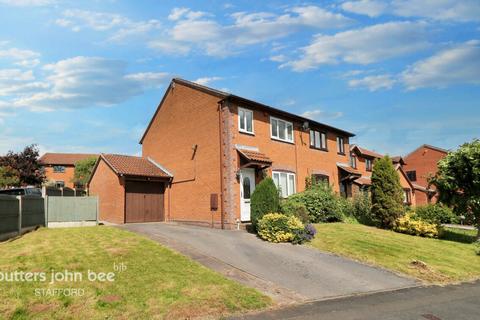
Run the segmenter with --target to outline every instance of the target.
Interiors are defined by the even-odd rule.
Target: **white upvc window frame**
[[[272,178],[274,182],[282,197],[285,198],[296,193],[296,174],[291,172],[281,171],[272,171]],[[286,190],[282,190],[280,180],[282,175],[286,176]],[[290,182],[292,182],[291,186]],[[289,190],[292,189],[294,190]]]
[[[247,109],[242,107],[238,107],[238,128],[239,132],[245,133],[249,134],[254,135],[254,114],[253,110]],[[251,119],[252,123],[251,124],[251,129],[253,130],[249,131],[247,130],[248,126],[247,125],[247,113],[250,113],[251,115]],[[240,115],[240,111],[243,111],[244,115],[243,119]],[[244,121],[245,126],[242,130],[242,126],[241,128],[242,121]]]
[[[271,116],[270,117],[270,123],[271,139],[294,144],[294,129],[293,122],[288,121],[278,118]],[[281,122],[285,123],[285,139],[280,138],[279,132],[279,128],[278,123]],[[276,130],[277,132],[277,136],[274,136],[273,131],[273,121],[277,121],[277,126]],[[291,139],[288,138],[288,126],[291,126],[292,136],[291,134]]]

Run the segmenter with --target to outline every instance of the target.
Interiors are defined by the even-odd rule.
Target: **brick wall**
[[[65,183],[65,187],[73,188],[74,184],[72,180],[74,176],[74,166],[65,166],[65,172],[62,173],[58,172],[54,172],[53,167],[54,166],[45,166],[44,169],[45,175],[47,179],[47,181],[64,181]]]
[[[428,183],[427,179],[429,175],[435,175],[438,169],[437,164],[439,160],[446,156],[446,153],[423,146],[416,150],[405,157],[404,159],[406,163],[404,166],[404,171],[409,171],[416,170],[416,175],[417,181],[413,182],[421,186],[427,187]]]
[[[166,216],[172,221],[177,221],[219,225],[221,220],[220,210],[212,212],[210,208],[210,194],[217,193],[220,201],[221,192],[220,181],[221,170],[220,161],[220,136],[219,131],[220,121],[218,105],[219,98],[177,83],[167,93],[162,106],[153,120],[150,128],[144,138],[142,145],[142,153],[144,157],[150,157],[170,170],[174,177],[171,187],[167,194],[168,202]]]
[[[99,220],[117,223],[125,223],[124,216],[125,194],[123,181],[113,172],[103,159],[100,159],[100,162],[90,183],[89,188],[89,193],[90,195],[99,197]]]

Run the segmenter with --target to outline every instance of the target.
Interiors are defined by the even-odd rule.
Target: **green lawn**
[[[0,282],[0,319],[152,319],[182,319],[200,316],[216,318],[234,312],[263,308],[271,304],[271,299],[253,289],[245,287],[218,274],[181,255],[163,247],[152,241],[129,232],[110,227],[101,226],[97,227],[60,229],[41,229],[12,242],[0,243],[0,272],[24,271],[29,272],[46,272],[47,282]],[[114,263],[123,264],[128,268],[121,272],[115,272],[115,282],[89,282],[86,277],[89,269],[95,272],[112,272]],[[51,269],[59,272],[66,270],[79,272],[84,275],[83,281],[48,284]],[[84,290],[84,297],[55,296],[35,296],[40,290],[46,288],[71,288]]]
[[[426,282],[441,283],[447,283],[471,280],[480,278],[480,257],[475,254],[474,247],[470,242],[473,233],[460,231],[460,235],[455,235],[456,230],[451,230],[450,239],[462,238],[465,242],[458,242],[447,240],[430,239],[402,234],[357,224],[333,223],[330,224],[316,224],[318,233],[310,245],[321,250],[352,258],[359,261],[389,269],[415,277]],[[415,259],[424,262],[426,266],[420,263],[412,263]]]

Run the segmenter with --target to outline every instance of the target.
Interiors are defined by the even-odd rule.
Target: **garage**
[[[101,154],[93,170],[89,184],[89,194],[99,198],[99,210],[100,220],[113,223],[130,223],[161,222],[166,220],[166,213],[165,192],[174,177],[164,167],[149,158],[109,154]]]
[[[126,183],[126,197],[125,202],[126,206],[125,215],[126,223],[151,222],[156,222],[165,221],[164,208],[164,195],[165,187],[163,182],[128,181]]]

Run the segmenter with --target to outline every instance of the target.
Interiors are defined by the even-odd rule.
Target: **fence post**
[[[22,209],[23,211],[22,204],[22,196],[17,196],[17,198],[19,202],[18,222],[18,233],[19,237],[21,235],[22,227]]]
[[[45,227],[48,227],[48,197],[46,194],[44,197],[44,206],[45,222]]]

